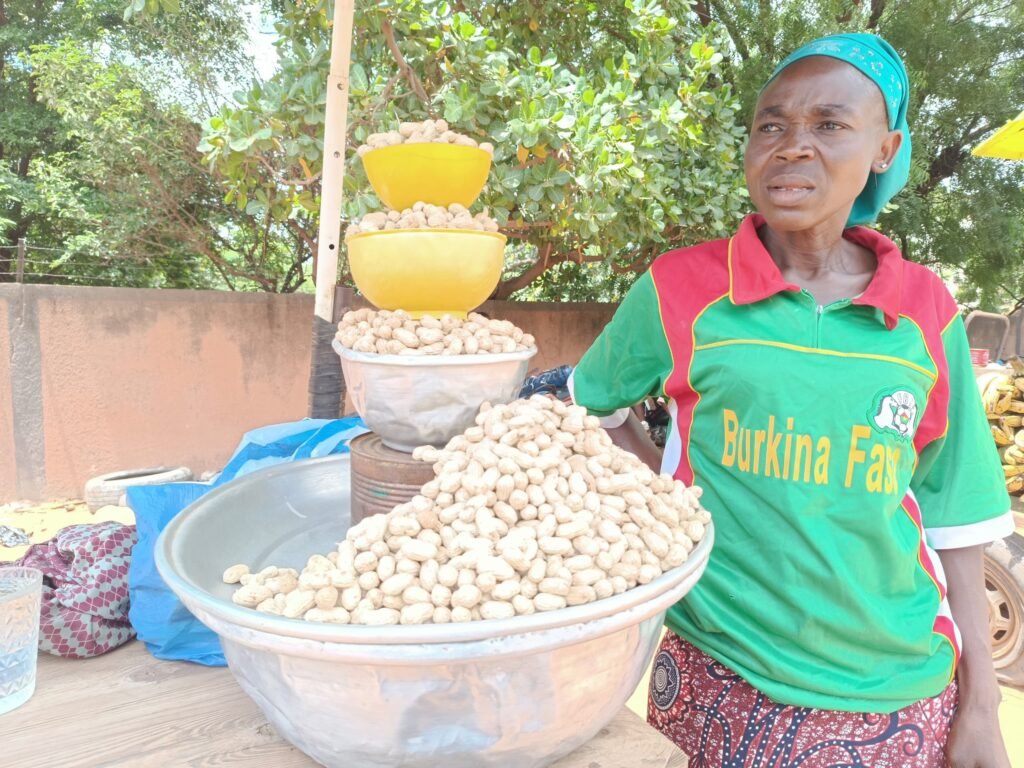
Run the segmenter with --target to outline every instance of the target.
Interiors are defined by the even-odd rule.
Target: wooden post
[[[333,320],[334,293],[337,279],[340,244],[340,221],[345,163],[351,49],[355,0],[335,0],[330,69],[327,86],[324,149],[319,230],[317,246],[316,291],[309,387],[309,415],[314,418],[338,418],[345,392],[339,359],[330,346],[336,330]]]
[[[17,245],[16,267],[15,282],[20,283],[24,282],[24,278],[27,244],[25,238],[19,238]]]

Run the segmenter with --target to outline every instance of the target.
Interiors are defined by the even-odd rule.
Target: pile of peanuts
[[[368,213],[358,220],[350,223],[346,229],[346,238],[356,234],[389,230],[430,228],[443,229],[456,229],[495,232],[499,231],[498,222],[489,216],[486,210],[475,215],[462,205],[455,203],[447,207],[418,202],[411,208],[401,211],[391,210]]]
[[[494,146],[487,142],[479,143],[472,138],[450,130],[447,122],[442,119],[419,122],[401,122],[398,130],[372,134],[368,136],[366,143],[357,148],[357,154],[361,157],[374,149],[401,144],[432,143],[452,144],[462,146],[479,147],[493,156]]]
[[[380,625],[460,622],[514,617],[590,603],[650,582],[667,570],[681,565],[704,535],[711,516],[699,504],[701,490],[652,471],[631,454],[613,445],[595,417],[587,416],[584,409],[539,395],[507,405],[483,406],[474,425],[440,449],[422,446],[413,456],[433,463],[435,476],[415,498],[387,513],[368,517],[352,528],[335,552],[311,557],[303,571],[270,567],[252,575],[244,564],[227,569],[224,581],[243,584],[233,595],[234,602],[264,612],[321,623]]]
[[[390,311],[386,310],[362,309],[346,312],[339,324],[336,339],[345,347],[358,352],[399,355],[461,355],[516,352],[533,348],[536,340],[509,321],[490,319],[476,313],[470,313],[465,321],[447,314],[437,318],[426,314],[416,321],[403,310]]]

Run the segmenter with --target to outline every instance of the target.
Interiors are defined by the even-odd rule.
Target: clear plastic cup
[[[34,568],[14,567],[0,567],[0,715],[16,708],[30,699],[35,691],[41,595],[42,572]]]

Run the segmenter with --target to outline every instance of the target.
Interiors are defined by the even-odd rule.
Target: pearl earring
[[[887,168],[888,164],[888,163],[883,161],[879,163],[879,166],[882,170],[883,169]]]

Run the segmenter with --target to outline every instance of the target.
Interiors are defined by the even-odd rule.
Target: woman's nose
[[[777,158],[786,162],[813,158],[816,152],[810,139],[810,132],[798,126],[793,126],[786,134],[782,142],[776,147],[775,154]]]

